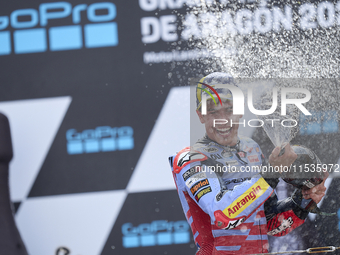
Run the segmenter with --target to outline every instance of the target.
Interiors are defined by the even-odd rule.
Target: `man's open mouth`
[[[222,136],[228,136],[230,133],[232,129],[232,127],[227,127],[229,128],[216,128],[217,133],[221,135]]]

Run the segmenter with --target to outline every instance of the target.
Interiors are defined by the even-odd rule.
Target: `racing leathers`
[[[234,146],[222,146],[205,136],[192,147],[183,149],[175,156],[169,158],[178,193],[187,221],[191,227],[195,242],[198,248],[197,255],[204,255],[218,254],[222,255],[237,254],[251,254],[268,252],[268,235],[280,236],[288,233],[303,223],[308,213],[299,207],[289,198],[281,201],[277,200],[274,190],[279,180],[263,177],[260,172],[261,166],[264,162],[264,157],[258,144],[250,138],[238,136],[238,143]]]

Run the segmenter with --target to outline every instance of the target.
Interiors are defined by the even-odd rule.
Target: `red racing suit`
[[[308,213],[294,204],[291,198],[278,201],[274,191],[278,181],[262,177],[259,170],[264,161],[264,157],[258,144],[249,138],[239,137],[238,143],[232,147],[219,145],[205,136],[191,148],[187,147],[174,156],[169,158],[178,193],[187,221],[191,227],[195,242],[198,248],[197,255],[206,255],[217,254],[221,255],[267,253],[269,247],[267,235],[281,236],[287,234],[304,222]]]

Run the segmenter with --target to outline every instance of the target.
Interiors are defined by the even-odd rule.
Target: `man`
[[[170,157],[170,162],[181,203],[195,240],[198,250],[196,254],[202,255],[213,254],[251,254],[268,252],[268,241],[267,234],[278,236],[286,234],[303,223],[309,211],[303,209],[303,199],[313,199],[317,204],[324,195],[325,188],[323,183],[301,194],[301,190],[294,193],[294,197],[278,202],[274,190],[279,178],[269,178],[267,174],[259,173],[259,171],[241,171],[247,169],[258,170],[261,165],[266,165],[262,152],[256,142],[249,138],[238,136],[238,123],[242,115],[233,115],[232,93],[227,89],[216,89],[222,102],[222,106],[217,100],[207,100],[207,115],[201,115],[202,93],[206,93],[202,85],[209,87],[219,84],[234,84],[232,77],[224,73],[212,73],[201,80],[197,89],[197,113],[201,123],[205,125],[206,135],[191,148],[187,147],[181,151],[174,157]],[[289,144],[287,144],[283,155],[279,156],[280,148],[275,148],[269,158],[270,167],[289,166],[298,158]],[[229,121],[224,124],[214,124],[214,119],[223,119]]]

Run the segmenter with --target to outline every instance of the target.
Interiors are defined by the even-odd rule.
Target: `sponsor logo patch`
[[[228,180],[227,180],[223,183],[226,185],[228,185],[232,183],[238,183],[246,181],[251,179],[251,177],[247,178],[240,178]]]
[[[195,174],[200,171],[201,167],[200,166],[196,166],[194,167],[193,167],[188,170],[182,175],[185,182],[188,178],[189,178]]]
[[[202,191],[197,192],[199,193],[195,196],[196,201],[199,202],[199,201],[202,197],[208,193],[210,193],[212,191],[210,186],[206,188],[201,190]]]
[[[201,188],[209,185],[209,183],[208,179],[203,179],[205,180],[202,180],[194,184],[190,189],[191,193],[194,195],[195,195],[197,191]]]
[[[246,146],[245,151],[251,153],[253,149],[253,147],[250,147]]]
[[[204,159],[205,156],[203,154],[199,153],[184,152],[179,156],[177,164],[180,168],[181,167],[187,163],[187,162],[197,160]]]
[[[243,219],[234,220],[236,221],[231,221],[229,222],[227,227],[223,229],[227,230],[235,228],[241,224],[245,221],[245,217],[241,218]]]
[[[201,180],[206,178],[206,173],[202,172],[200,173],[195,174],[186,181],[186,186],[189,188],[195,183]]]
[[[238,161],[234,160],[230,161],[228,161],[227,160],[226,165],[238,165]]]
[[[261,178],[245,192],[238,198],[229,206],[223,210],[223,213],[228,217],[232,219],[235,218],[244,210],[249,206],[265,192],[269,187],[268,183],[263,180],[265,179]]]
[[[260,161],[257,155],[252,155],[247,157],[250,163],[259,162]]]
[[[222,157],[226,158],[230,158],[233,157],[232,153],[229,151],[223,150],[221,153]]]
[[[241,152],[236,153],[242,158],[245,158],[246,157],[246,153],[241,151]]]
[[[211,148],[206,148],[203,150],[209,153],[213,153],[218,151],[218,149],[213,147]]]
[[[180,167],[184,165],[186,162],[190,161],[190,152],[185,152],[183,153],[179,156],[179,157],[177,165]]]
[[[220,191],[216,196],[216,200],[219,201],[221,200],[224,195],[228,190],[222,190],[224,191]]]
[[[217,154],[211,154],[210,157],[215,160],[218,159],[222,159],[221,155]]]

